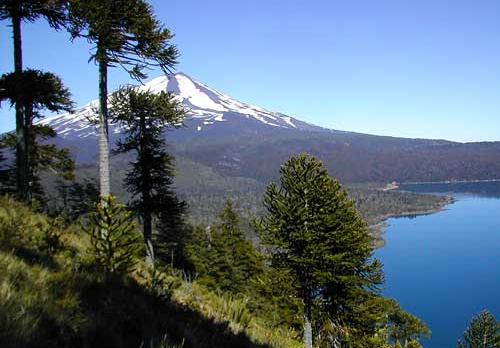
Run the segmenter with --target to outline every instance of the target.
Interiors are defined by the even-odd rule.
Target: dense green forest
[[[249,238],[256,240],[257,236],[249,227],[249,223],[252,218],[263,214],[262,196],[266,185],[251,178],[226,176],[219,173],[212,168],[182,157],[176,156],[174,160],[175,168],[174,187],[179,197],[187,203],[187,218],[191,223],[210,225],[214,222],[218,213],[228,200],[232,201],[235,209],[242,218],[242,226],[246,231]],[[451,198],[447,197],[403,192],[393,190],[385,191],[385,185],[377,183],[370,184],[349,184],[345,185],[362,216],[368,223],[371,231],[376,238],[378,246],[382,244],[383,236],[383,223],[388,217],[419,214],[436,211],[443,208],[451,202]],[[125,156],[119,155],[111,157],[111,164],[116,181],[111,183],[114,194],[124,201],[129,200],[129,194],[121,184],[126,172],[126,164],[130,159]],[[80,166],[75,169],[77,181],[84,182],[92,179],[97,181],[98,173],[97,168],[93,166]],[[54,206],[61,205],[61,200],[55,189],[47,189],[47,205]],[[58,184],[54,177],[45,177],[46,186],[55,188]]]
[[[446,199],[354,187],[347,189],[331,176],[323,163],[309,154],[296,155],[275,164],[280,175],[272,183],[243,192],[240,187],[252,184],[248,179],[210,178],[210,170],[206,170],[208,183],[214,187],[226,180],[220,195],[213,196],[200,182],[175,180],[176,168],[190,163],[176,160],[168,151],[163,130],[180,128],[186,112],[169,92],[154,93],[124,86],[108,96],[108,69],[122,68],[134,79],[144,80],[149,67],[167,72],[174,68],[180,55],[172,43],[173,33],[156,19],[153,7],[145,0],[1,0],[0,19],[11,24],[14,53],[14,71],[0,76],[0,101],[15,108],[16,132],[2,137],[0,217],[0,346],[5,347],[338,347],[421,348],[420,340],[432,334],[423,321],[404,310],[395,300],[383,297],[384,266],[374,257],[375,239],[367,227],[385,216],[441,208]],[[56,30],[67,30],[70,41],[85,40],[93,46],[88,57],[98,68],[99,106],[95,111],[99,129],[98,173],[88,176],[97,166],[76,169],[70,150],[58,148],[48,141],[57,135],[51,127],[36,124],[46,111],[72,110],[71,93],[54,73],[23,69],[21,26],[40,19],[46,20]],[[461,348],[498,347],[499,323],[486,311],[473,318],[459,343]],[[123,137],[111,145],[108,124],[112,122],[123,125]],[[228,184],[238,187],[241,197],[226,191]],[[247,237],[251,230],[259,240],[258,249]],[[112,162],[122,160],[122,168],[116,173]],[[195,205],[204,196],[207,206]]]

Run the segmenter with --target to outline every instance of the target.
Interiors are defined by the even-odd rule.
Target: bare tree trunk
[[[34,160],[30,158],[31,153],[32,153],[35,140],[34,138],[35,134],[32,134],[33,110],[33,104],[29,105],[24,105],[24,140],[25,154],[24,163],[26,183],[25,190],[25,198],[27,202],[31,203],[33,196],[33,176],[34,176],[32,163],[29,162]]]
[[[25,200],[27,199],[27,195],[26,156],[26,139],[24,123],[23,107],[20,101],[16,99],[15,103],[16,123],[16,183],[17,191],[21,199]],[[12,19],[14,50],[14,71],[17,77],[21,76],[23,70],[22,55],[21,17],[17,16],[13,16]]]
[[[146,263],[152,267],[154,264],[154,251],[152,237],[152,224],[151,201],[150,172],[148,156],[148,149],[146,149],[145,140],[146,125],[145,122],[145,115],[140,115],[140,155],[142,158],[142,178],[143,176],[142,188],[143,231],[146,247]]]
[[[311,319],[311,311],[310,304],[306,302],[304,312],[304,333],[303,338],[304,344],[306,348],[312,348],[313,346],[312,330]]]
[[[99,70],[99,167],[100,189],[100,197],[106,197],[110,195],[110,184],[109,161],[109,142],[108,121],[107,92],[107,64],[103,50],[98,48]]]

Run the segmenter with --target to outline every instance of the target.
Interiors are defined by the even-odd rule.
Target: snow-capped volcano
[[[205,85],[192,79],[184,73],[176,73],[155,78],[138,88],[141,90],[154,92],[168,91],[174,94],[188,111],[187,120],[190,127],[199,132],[207,129],[221,122],[230,122],[247,120],[254,121],[266,126],[289,129],[308,129],[317,127],[297,120],[289,116],[276,112],[269,111],[259,107],[240,102]],[[43,119],[41,123],[51,125],[61,137],[73,136],[84,137],[96,135],[96,127],[88,120],[95,117],[98,104],[96,99],[74,113],[68,113],[54,116]],[[120,133],[120,129],[112,127],[113,133]]]
[[[178,159],[184,175],[204,185],[214,185],[213,190],[225,194],[227,182],[216,175],[239,178],[238,183],[231,187],[235,190],[248,179],[266,183],[277,178],[279,166],[293,155],[300,153],[309,153],[324,161],[333,176],[345,182],[385,182],[469,180],[500,178],[500,142],[463,144],[437,140],[412,139],[378,136],[326,129],[303,122],[289,116],[238,101],[199,82],[182,73],[158,77],[136,88],[153,92],[168,91],[175,94],[184,107],[189,110],[184,127],[165,133],[169,151]],[[93,101],[74,113],[48,117],[40,121],[53,127],[59,136],[52,140],[58,147],[69,149],[77,164],[87,168],[95,168],[99,154],[96,125],[88,120],[96,117],[97,101]],[[110,141],[113,146],[123,133],[120,128],[110,125]],[[115,156],[113,173],[123,167],[123,158]]]

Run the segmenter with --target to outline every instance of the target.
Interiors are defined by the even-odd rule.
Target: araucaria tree
[[[134,211],[138,212],[143,224],[144,237],[146,245],[147,260],[151,265],[154,261],[153,238],[153,217],[161,216],[163,221],[168,219],[168,214],[172,214],[172,219],[183,213],[184,204],[178,201],[171,187],[173,183],[173,173],[172,158],[166,151],[166,146],[163,132],[168,127],[175,127],[180,126],[185,112],[170,93],[162,92],[155,94],[145,91],[140,91],[133,88],[124,88],[112,94],[110,115],[113,122],[122,127],[125,137],[117,142],[117,153],[135,152],[136,156],[125,179],[125,185],[132,196],[131,205]]]
[[[170,42],[173,36],[169,30],[165,28],[155,19],[152,8],[148,3],[142,0],[71,0],[70,5],[71,38],[84,38],[94,46],[90,59],[96,62],[99,68],[99,147],[100,157],[99,161],[100,193],[102,197],[110,195],[109,162],[108,107],[107,103],[108,93],[107,80],[108,68],[119,66],[125,69],[133,78],[142,79],[146,77],[144,70],[149,67],[157,66],[166,72],[175,65],[178,54],[176,48]]]
[[[69,156],[69,151],[65,149],[57,149],[54,145],[43,143],[48,139],[56,136],[55,131],[46,125],[34,125],[34,121],[43,117],[40,111],[47,110],[53,112],[72,111],[73,104],[69,90],[64,86],[60,78],[51,73],[29,69],[19,73],[4,74],[0,78],[0,104],[5,101],[9,102],[11,106],[16,105],[21,105],[23,113],[22,127],[24,131],[23,141],[24,155],[22,169],[25,181],[23,187],[23,197],[30,203],[34,192],[41,193],[41,188],[36,175],[39,170],[50,169],[54,172],[67,174],[73,171],[73,163]],[[6,136],[5,145],[17,149],[19,137]],[[15,166],[16,172],[20,171],[16,160]]]
[[[65,24],[66,16],[66,7],[67,1],[53,0],[0,0],[0,20],[10,20],[13,32],[14,70],[14,74],[19,75],[23,72],[22,42],[21,25],[23,21],[32,22],[41,17],[45,18],[53,28],[58,29]],[[21,198],[26,199],[28,183],[29,179],[27,175],[28,167],[28,163],[26,159],[28,149],[26,149],[26,137],[24,123],[24,111],[22,103],[16,100],[13,100],[15,106],[16,120],[16,183],[17,191]]]
[[[458,343],[458,348],[496,348],[500,347],[500,322],[496,320],[494,316],[488,311],[484,311],[473,317],[469,326],[464,333],[462,339]]]
[[[307,347],[312,347],[313,342],[311,324],[313,306],[317,305],[320,310],[328,312],[333,321],[347,327],[351,324],[352,308],[366,297],[382,283],[383,279],[380,262],[372,259],[372,239],[368,233],[366,225],[358,214],[352,202],[339,183],[331,178],[321,163],[313,157],[305,154],[290,158],[281,168],[280,185],[272,184],[267,187],[264,198],[264,205],[268,212],[256,226],[264,244],[270,246],[272,266],[292,275],[300,298],[304,306],[304,342]]]

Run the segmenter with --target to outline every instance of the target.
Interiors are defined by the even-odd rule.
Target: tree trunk
[[[33,196],[33,180],[34,176],[33,169],[33,163],[29,163],[34,159],[29,158],[32,153],[35,142],[35,134],[32,134],[33,110],[33,104],[30,105],[24,105],[24,140],[25,154],[24,163],[26,183],[25,190],[25,198],[28,203],[31,203]]]
[[[140,152],[139,156],[142,163],[141,167],[142,173],[142,193],[143,227],[143,231],[146,247],[146,263],[152,267],[154,264],[154,252],[152,238],[152,224],[151,201],[150,172],[148,156],[148,150],[145,143],[146,130],[145,115],[140,115]]]
[[[108,127],[107,86],[107,64],[103,50],[98,48],[99,70],[99,168],[100,190],[100,197],[106,197],[110,195],[110,184],[109,161],[109,136]]]
[[[304,344],[306,348],[312,348],[313,346],[312,330],[311,319],[311,308],[310,304],[306,303],[305,305],[304,314],[304,333],[303,338]]]
[[[26,140],[24,122],[23,107],[20,101],[16,99],[15,103],[16,125],[16,185],[17,191],[21,199],[26,201],[27,197],[27,187],[28,185],[26,171]],[[17,77],[21,76],[23,70],[22,57],[21,17],[14,15],[12,18],[13,36],[14,46],[14,71]]]

